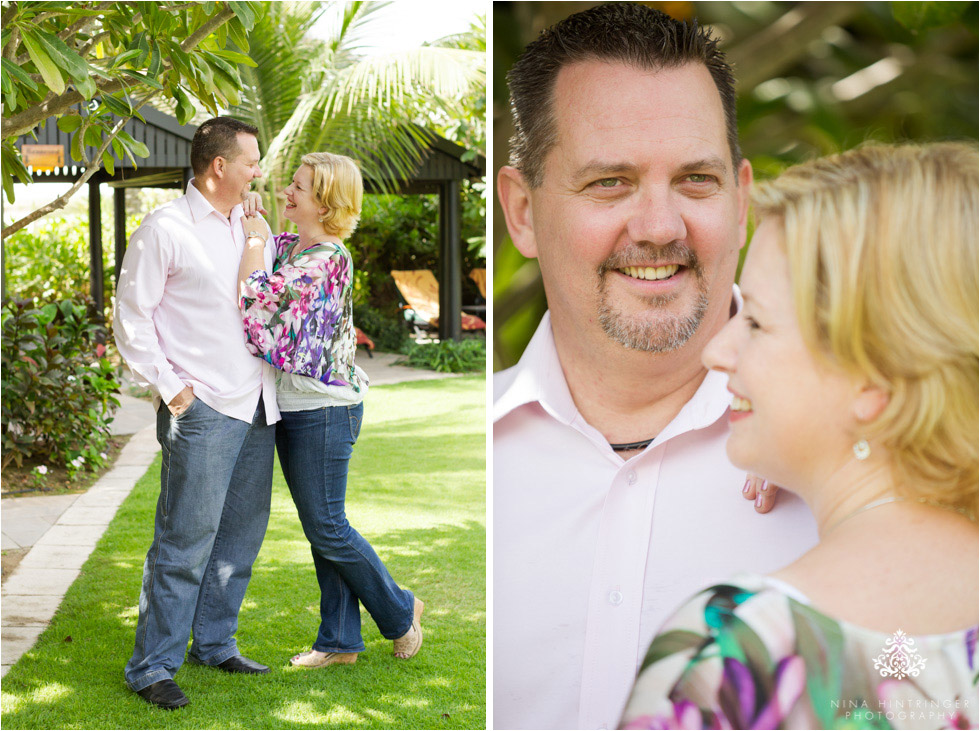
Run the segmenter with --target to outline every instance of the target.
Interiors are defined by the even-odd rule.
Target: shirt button
[[[619,590],[615,590],[610,592],[608,596],[608,600],[610,604],[616,606],[620,605],[623,601],[623,595]]]
[[[631,471],[627,473],[627,480],[628,484],[632,485],[637,482],[637,475],[635,471]]]

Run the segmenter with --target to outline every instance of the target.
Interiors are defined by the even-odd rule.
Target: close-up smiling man
[[[518,364],[494,377],[494,727],[499,728],[591,728],[615,726],[645,649],[667,614],[705,581],[743,570],[767,571],[799,555],[816,540],[812,518],[800,500],[785,495],[771,516],[759,516],[740,493],[746,475],[729,464],[725,451],[731,397],[724,378],[702,366],[701,351],[741,305],[734,282],[739,252],[745,241],[752,170],[737,146],[733,75],[715,41],[702,29],[641,5],[615,3],[580,12],[545,30],[524,52],[508,75],[515,129],[510,162],[497,174],[498,195],[515,247],[539,262],[549,309]]]

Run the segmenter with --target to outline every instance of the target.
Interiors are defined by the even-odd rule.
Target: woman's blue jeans
[[[399,588],[372,547],[346,520],[345,501],[349,460],[362,423],[363,404],[348,406],[332,406],[310,411],[282,412],[282,419],[277,425],[276,442],[280,463],[311,549],[321,596],[320,606],[321,622],[313,649],[322,652],[358,653],[364,650],[360,627],[359,599],[372,617],[384,638],[395,639],[409,631],[413,620],[414,598],[410,591]]]

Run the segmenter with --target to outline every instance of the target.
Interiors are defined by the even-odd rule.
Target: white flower
[[[69,382],[73,382],[76,381],[76,377],[72,375],[70,375],[66,377]]]
[[[100,458],[104,460],[108,459],[108,457],[107,453],[103,452],[99,454]]]
[[[72,459],[71,464],[76,467],[80,467],[85,461],[84,457],[83,456],[78,456],[73,461]]]
[[[48,470],[48,469],[45,465],[41,465],[37,467],[36,466],[35,470],[38,474],[43,475],[47,474]]]

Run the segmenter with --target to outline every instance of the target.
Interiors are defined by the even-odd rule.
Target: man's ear
[[[503,166],[497,174],[497,195],[506,220],[507,227],[513,242],[522,255],[528,258],[537,258],[537,247],[533,229],[533,216],[530,197],[530,191],[521,173],[515,167]]]
[[[211,175],[217,179],[223,178],[226,162],[225,157],[217,156],[211,161],[210,169]]]
[[[884,388],[867,384],[860,389],[853,402],[852,411],[853,415],[858,422],[863,424],[871,422],[881,414],[890,402],[890,393]]]
[[[747,237],[747,222],[751,191],[753,180],[753,172],[751,164],[747,159],[743,159],[738,171],[738,201],[739,248],[744,247]]]

